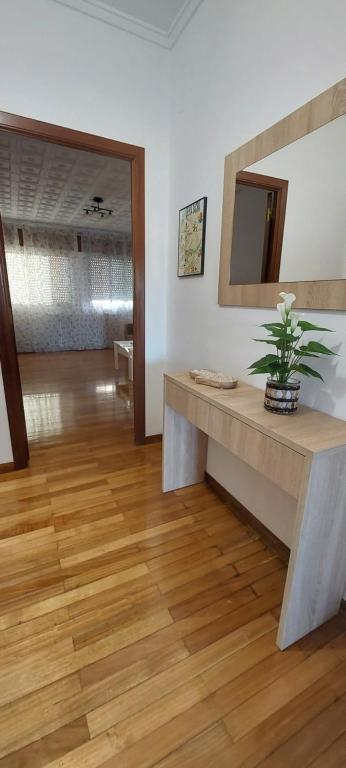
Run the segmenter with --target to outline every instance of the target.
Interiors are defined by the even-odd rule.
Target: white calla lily
[[[290,316],[291,326],[291,332],[294,333],[297,328],[299,320],[300,320],[300,315],[297,313],[291,312]]]
[[[296,295],[292,293],[288,293],[282,292],[278,295],[284,300],[284,303],[287,315],[288,315],[291,310],[292,305],[296,299]]]
[[[284,323],[286,322],[286,310],[285,303],[283,302],[277,304],[277,309],[281,316],[283,324]]]

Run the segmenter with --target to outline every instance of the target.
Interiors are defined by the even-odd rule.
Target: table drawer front
[[[166,381],[166,403],[193,424],[274,483],[294,498],[298,498],[301,483],[304,461],[304,456],[225,412],[213,405],[209,404],[199,397],[168,381]]]
[[[166,383],[166,404],[185,417],[189,421],[202,431],[208,434],[208,429],[210,406],[205,401],[168,381]]]
[[[208,435],[224,446],[230,451],[281,488],[294,498],[298,498],[304,462],[304,456],[241,421],[227,414],[214,406],[210,406],[208,422]]]

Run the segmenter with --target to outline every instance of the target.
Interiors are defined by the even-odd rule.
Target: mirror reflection
[[[247,284],[342,279],[346,279],[346,222],[345,218],[346,188],[346,116],[342,116],[247,168],[237,174],[234,214],[230,280],[231,284]]]

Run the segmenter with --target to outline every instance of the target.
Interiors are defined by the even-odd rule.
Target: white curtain
[[[6,255],[18,352],[40,352],[105,348],[112,345],[113,340],[126,338],[125,326],[132,321],[133,295],[131,241],[127,235],[80,230],[82,251],[78,252],[76,231],[62,228],[58,229],[35,225],[23,225],[24,246],[19,246],[18,225],[11,223],[4,223]]]

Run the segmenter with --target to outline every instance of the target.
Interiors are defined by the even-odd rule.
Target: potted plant
[[[301,360],[308,358],[319,358],[323,356],[332,356],[336,354],[318,341],[309,341],[305,344],[302,343],[302,337],[306,332],[317,331],[331,332],[329,328],[322,328],[300,318],[298,314],[292,311],[292,305],[296,298],[294,294],[283,292],[279,294],[283,301],[277,305],[281,318],[281,322],[266,323],[262,325],[269,333],[269,338],[254,340],[263,343],[272,345],[276,348],[276,352],[264,356],[249,366],[250,375],[259,374],[268,374],[264,402],[264,407],[269,411],[282,414],[292,414],[297,410],[300,388],[300,381],[294,377],[296,373],[309,377],[317,378],[323,381],[322,375]]]

